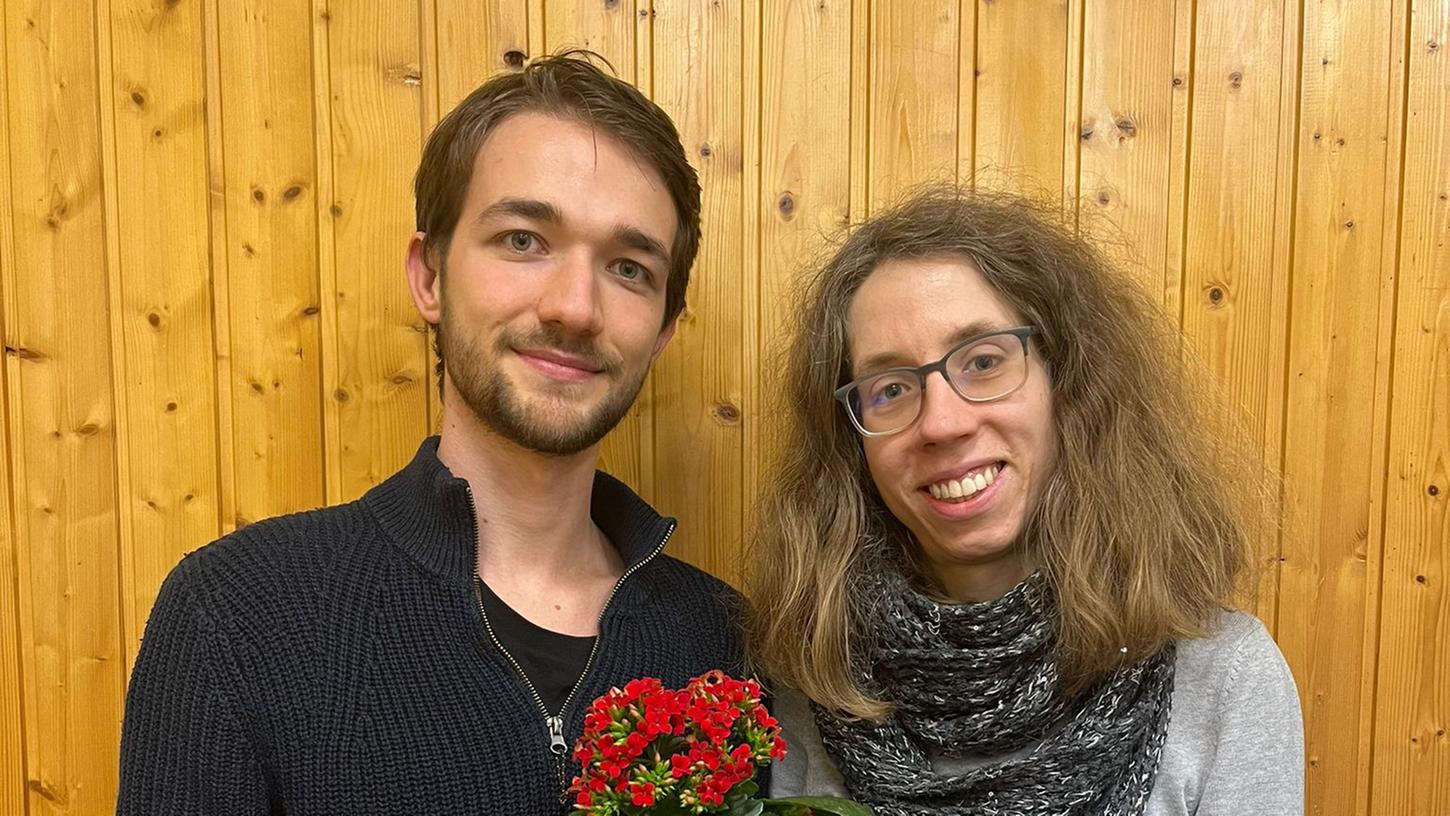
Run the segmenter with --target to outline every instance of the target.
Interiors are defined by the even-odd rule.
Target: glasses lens
[[[888,433],[906,427],[915,419],[920,404],[919,383],[913,373],[890,372],[857,384],[848,397],[854,413],[862,428],[871,433]]]
[[[1004,396],[1024,383],[1027,371],[1025,349],[1022,340],[1010,333],[985,338],[953,353],[945,365],[953,385],[959,393],[971,400],[984,401]]]

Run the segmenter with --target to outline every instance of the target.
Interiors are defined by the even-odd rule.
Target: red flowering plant
[[[594,700],[586,714],[583,733],[573,752],[583,769],[570,788],[575,798],[575,816],[635,816],[641,814],[728,814],[732,816],[808,816],[819,813],[847,816],[871,816],[868,808],[834,797],[757,798],[756,770],[784,757],[786,745],[777,722],[761,703],[759,683],[734,679],[717,670],[693,679],[682,690],[665,689],[660,679],[637,679]]]

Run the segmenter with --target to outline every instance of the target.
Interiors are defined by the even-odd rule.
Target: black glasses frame
[[[1034,326],[1024,326],[1001,330],[997,330],[974,336],[951,348],[939,360],[916,367],[900,367],[885,369],[847,383],[834,391],[835,398],[843,407],[855,428],[864,436],[873,437],[889,436],[907,428],[920,416],[920,405],[913,419],[901,427],[891,431],[878,432],[865,429],[861,420],[852,408],[849,398],[851,392],[864,382],[893,373],[914,375],[917,380],[919,391],[924,397],[927,376],[934,372],[940,373],[953,392],[967,402],[984,403],[1001,399],[1016,391],[1026,380],[1026,376],[1014,386],[1000,394],[987,398],[973,397],[963,393],[947,373],[946,361],[963,349],[993,337],[1008,335],[1017,337],[1022,347],[1024,359],[1028,356],[1029,339],[1038,332]]]

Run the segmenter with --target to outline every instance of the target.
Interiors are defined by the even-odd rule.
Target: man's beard
[[[621,360],[603,355],[590,340],[571,338],[550,327],[540,327],[531,331],[503,330],[493,345],[492,355],[484,354],[477,343],[467,343],[451,325],[446,308],[439,329],[444,362],[455,390],[478,420],[504,438],[524,448],[545,454],[562,456],[576,454],[596,444],[623,419],[639,394],[649,369],[646,365],[636,375],[625,371]],[[598,404],[583,413],[576,413],[563,396],[539,396],[532,407],[520,400],[513,384],[507,379],[498,362],[515,347],[527,349],[554,349],[580,358],[599,371],[595,376],[608,378],[615,383]]]

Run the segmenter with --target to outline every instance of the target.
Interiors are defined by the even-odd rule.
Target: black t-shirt
[[[490,627],[504,649],[513,657],[536,690],[550,715],[558,715],[584,669],[596,639],[591,636],[570,636],[541,628],[521,616],[504,602],[482,580],[476,580]]]

